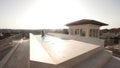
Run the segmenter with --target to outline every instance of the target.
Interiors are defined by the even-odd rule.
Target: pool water
[[[67,40],[59,38],[54,36],[46,35],[45,37],[41,37],[41,35],[34,35],[32,36],[31,34],[31,42],[30,51],[31,59],[35,61],[43,62],[47,63],[51,63],[54,64],[52,63],[59,64],[65,62],[66,64],[66,61],[71,61],[71,59],[73,59],[77,57],[82,57],[86,54],[88,54],[88,55],[93,52],[99,50],[99,46],[91,44],[78,41],[72,40]],[[51,61],[51,62],[48,61],[52,60]],[[85,57],[87,57],[86,55]],[[81,58],[80,60],[82,60]]]
[[[40,43],[43,44],[43,43],[46,44],[55,44],[53,45],[57,44],[61,44],[66,43],[67,40],[66,40],[59,38],[53,36],[47,35],[43,37],[40,35],[35,35],[35,36]]]

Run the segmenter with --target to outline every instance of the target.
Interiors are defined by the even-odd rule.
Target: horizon
[[[1,31],[2,29],[5,30],[59,30],[68,29],[70,28],[63,28],[51,29],[53,28],[49,29],[16,29],[4,28],[0,28]],[[120,29],[120,27],[116,28],[103,28],[99,30],[109,29],[107,30],[116,29]]]

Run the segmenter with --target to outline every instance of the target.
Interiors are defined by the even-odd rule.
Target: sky
[[[75,21],[83,19],[90,19],[98,21],[109,24],[108,26],[103,26],[102,29],[111,28],[119,28],[120,26],[120,7],[119,9],[120,4],[120,0],[0,0],[0,29],[35,29],[53,29],[68,28],[64,25],[66,24]]]

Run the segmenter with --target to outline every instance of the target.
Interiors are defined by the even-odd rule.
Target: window
[[[85,36],[85,34],[86,34],[84,29],[80,29],[80,36]]]
[[[98,29],[90,29],[90,31],[89,36],[92,37],[98,37]]]
[[[78,35],[79,33],[79,29],[75,29],[75,35]]]
[[[77,30],[75,28],[75,35],[77,35]]]
[[[82,37],[82,29],[80,29],[80,34]]]

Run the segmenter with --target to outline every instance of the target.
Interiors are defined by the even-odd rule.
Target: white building
[[[72,35],[77,35],[83,37],[95,37],[99,38],[100,28],[102,26],[108,25],[109,24],[102,23],[94,20],[84,19],[82,20],[77,21],[67,24],[66,24],[69,28],[69,34]]]

